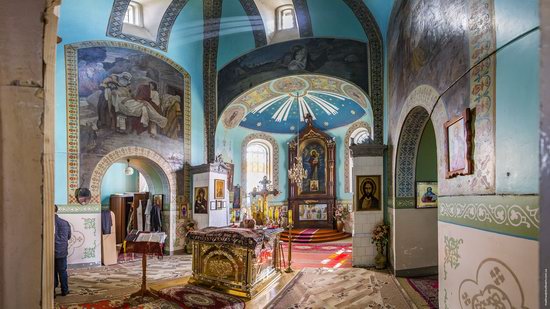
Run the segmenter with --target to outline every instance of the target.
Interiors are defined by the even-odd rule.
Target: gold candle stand
[[[289,231],[288,242],[288,266],[285,270],[286,273],[290,273],[295,271],[291,268],[292,248],[292,227],[293,227],[292,223],[289,223],[288,226]]]

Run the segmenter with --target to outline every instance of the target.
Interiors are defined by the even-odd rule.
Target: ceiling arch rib
[[[128,41],[148,47],[167,51],[171,31],[177,17],[185,5],[189,0],[132,0],[140,4],[143,22],[141,26],[130,25],[123,22],[131,0],[114,0],[113,5],[107,27],[107,36],[116,38]]]

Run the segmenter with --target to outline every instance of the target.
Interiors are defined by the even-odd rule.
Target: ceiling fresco
[[[318,75],[298,75],[279,78],[262,84],[242,94],[235,99],[224,112],[221,119],[225,128],[230,129],[239,126],[260,131],[274,133],[294,133],[302,129],[305,125],[305,115],[311,114],[316,127],[326,130],[348,125],[368,114],[372,117],[372,109],[368,99],[362,90],[348,82],[330,77]]]

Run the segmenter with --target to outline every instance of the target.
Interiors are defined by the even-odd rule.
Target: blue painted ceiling
[[[302,129],[305,125],[305,118],[307,114],[311,114],[315,126],[324,130],[328,130],[347,125],[356,121],[372,111],[369,101],[363,92],[357,87],[345,81],[321,75],[299,75],[276,79],[260,85],[246,92],[233,101],[220,118],[227,129],[237,126],[270,133],[294,133]]]

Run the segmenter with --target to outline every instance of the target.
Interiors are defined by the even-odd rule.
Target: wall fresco
[[[218,112],[221,113],[228,104],[236,97],[242,93],[260,84],[276,78],[291,75],[310,73],[326,74],[352,82],[368,93],[368,55],[366,43],[347,39],[319,38],[309,38],[274,44],[255,50],[234,60],[219,71],[218,76]]]

